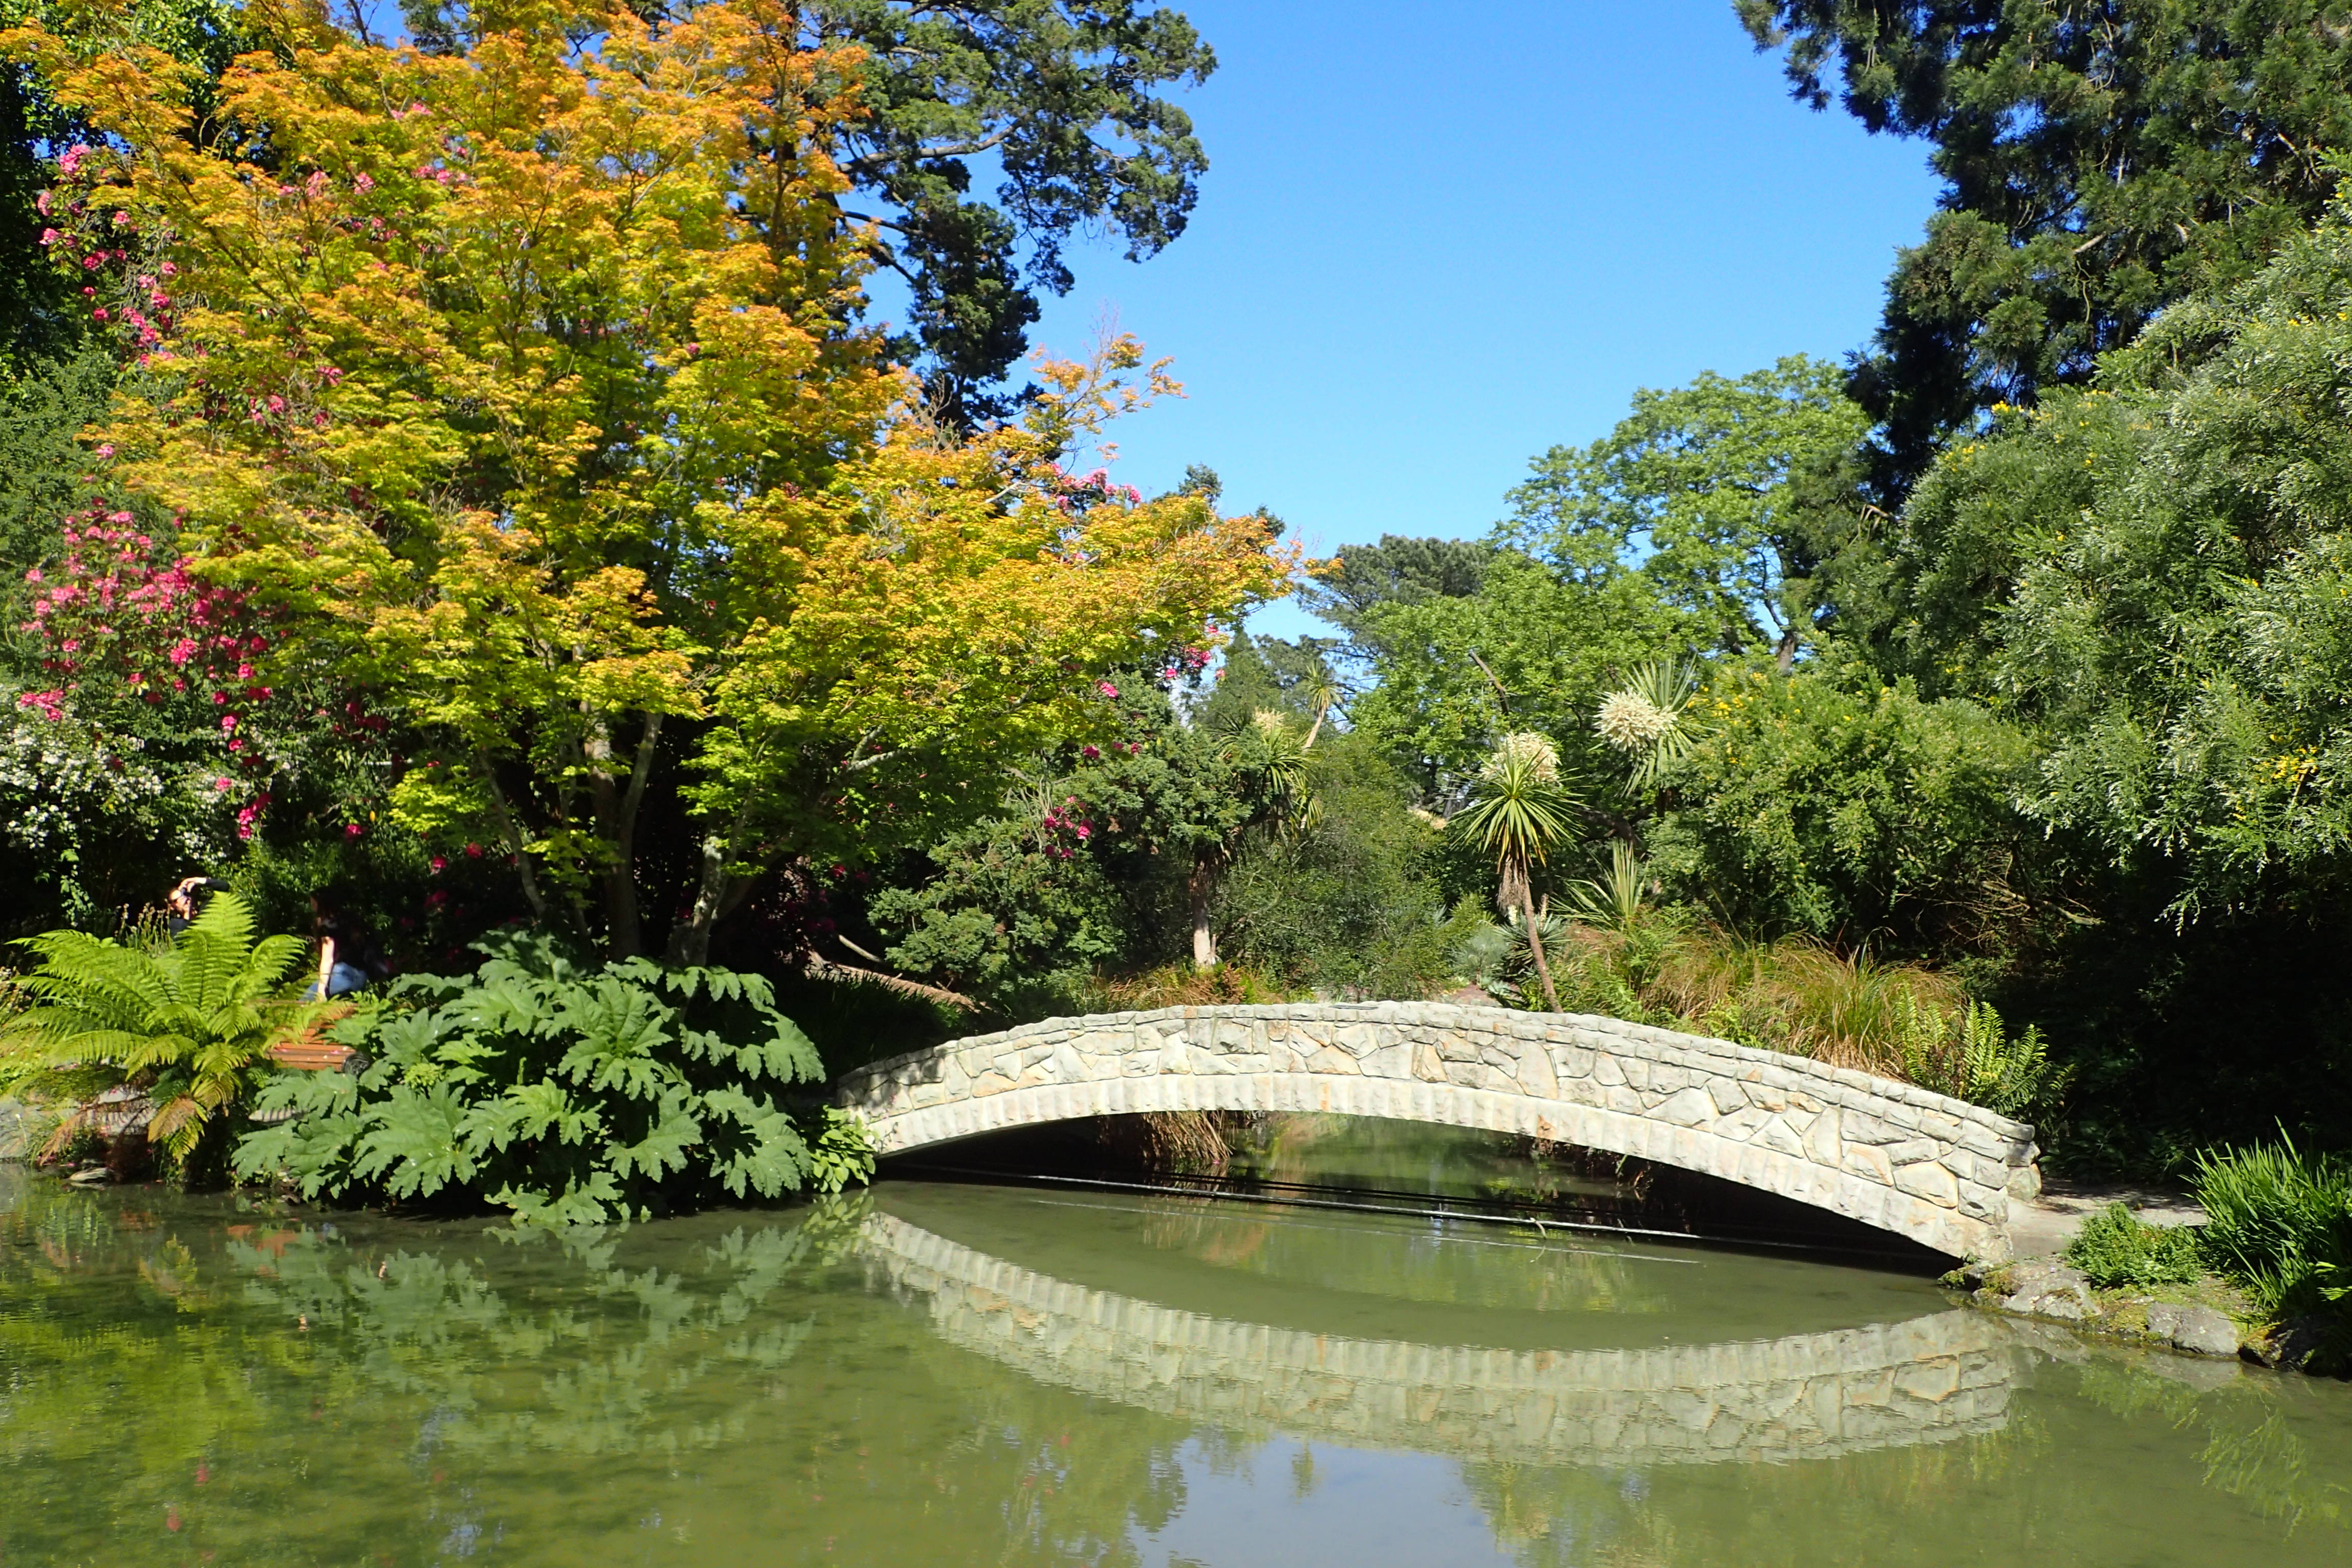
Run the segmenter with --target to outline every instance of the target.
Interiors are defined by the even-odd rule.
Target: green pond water
[[[1972,1311],[1919,1277],[1778,1255],[1603,1241],[1455,1221],[1037,1186],[896,1180],[845,1201],[642,1225],[587,1240],[128,1189],[83,1193],[0,1165],[0,1564],[803,1563],[1524,1564],[2344,1564],[2352,1556],[2352,1387],[2109,1346]],[[1289,1173],[1491,1185],[1502,1155],[1411,1140],[1328,1136],[1270,1155]]]

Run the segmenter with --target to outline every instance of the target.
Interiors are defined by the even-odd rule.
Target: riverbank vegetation
[[[412,984],[337,1026],[373,1062],[359,1077],[259,1087],[250,1051],[199,1094],[133,1051],[119,1071],[152,1104],[313,1110],[247,1147],[312,1185],[467,1184],[531,1205],[639,1211],[845,1171],[814,1123],[782,1123],[787,1089],[891,1050],[1048,1014],[1181,1001],[1443,996],[1610,1012],[1908,1078],[2033,1121],[2052,1161],[2078,1173],[2189,1177],[2214,1149],[2349,1145],[2352,596],[2352,215],[2340,203],[2352,46],[2288,18],[2102,36],[2058,15],[1886,23],[1868,39],[1819,5],[1740,6],[1803,99],[1930,142],[1951,190],[1922,247],[1903,256],[1881,338],[1845,367],[1800,356],[1637,393],[1612,431],[1538,455],[1481,540],[1387,538],[1307,563],[1202,466],[1153,496],[1083,468],[1113,426],[1175,384],[1126,337],[1006,383],[1071,232],[1108,223],[1145,255],[1179,237],[1205,156],[1168,92],[1213,60],[1172,11],[1081,3],[983,30],[888,4],[827,28],[761,0],[635,11],[411,12],[416,47],[387,47],[320,12],[133,4],[118,11],[10,10],[0,342],[0,534],[7,542],[0,846],[10,933],[119,934],[182,875],[223,878],[263,931],[300,932],[320,889]],[[665,1036],[635,1078],[599,1076],[592,992]],[[1253,607],[1296,587],[1335,635],[1279,642],[1238,630]],[[866,288],[878,268],[911,281],[914,327],[884,331]],[[2252,73],[2121,69],[2180,49],[2262,61]],[[2138,148],[2116,189],[2085,161],[2112,132]],[[1000,206],[965,180],[975,147],[1002,148]],[[498,994],[514,1026],[453,1023],[463,996]],[[1066,93],[973,64],[1049,59]],[[121,944],[160,964],[194,951],[150,933]],[[64,984],[58,937],[22,961]]]

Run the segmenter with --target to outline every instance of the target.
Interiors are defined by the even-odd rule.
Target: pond
[[[1394,1214],[971,1181],[894,1180],[844,1201],[646,1224],[583,1239],[127,1189],[86,1194],[0,1165],[0,1563],[1052,1563],[1201,1565],[1943,1563],[1979,1558],[2129,1564],[2340,1563],[2352,1557],[2352,1387],[2100,1344],[1964,1309],[1916,1271]],[[1332,1169],[1397,1179],[1396,1161],[1326,1136]]]

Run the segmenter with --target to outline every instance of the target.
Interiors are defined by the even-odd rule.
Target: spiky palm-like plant
[[[1516,892],[1549,1007],[1558,1012],[1559,1001],[1544,951],[1541,923],[1532,894],[1532,871],[1570,836],[1576,796],[1559,777],[1557,751],[1542,736],[1528,733],[1508,736],[1497,746],[1471,784],[1471,804],[1454,816],[1450,826],[1496,860],[1507,899]]]
[[[179,935],[128,944],[72,931],[54,931],[25,941],[42,964],[18,983],[32,1004],[0,1032],[0,1067],[7,1077],[49,1097],[82,1101],[117,1083],[142,1089],[153,1106],[147,1133],[173,1167],[185,1172],[222,1110],[257,1089],[268,1047],[316,1022],[336,1005],[298,1003],[288,980],[305,957],[305,942],[285,934],[255,940],[251,908],[233,893],[223,892]],[[70,1135],[82,1119],[69,1114],[59,1135]]]
[[[1572,918],[1590,925],[1628,932],[1640,923],[1648,908],[1649,871],[1631,846],[1620,841],[1612,845],[1609,869],[1604,877],[1579,880],[1565,890]]]
[[[1696,673],[1681,660],[1657,660],[1635,668],[1624,686],[1605,695],[1596,710],[1595,730],[1607,743],[1627,755],[1634,763],[1630,785],[1635,792],[1650,787],[1695,746],[1697,735],[1687,707],[1696,689]]]

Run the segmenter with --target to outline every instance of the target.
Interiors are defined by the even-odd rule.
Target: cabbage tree
[[[1532,871],[1569,838],[1576,799],[1560,777],[1557,751],[1547,738],[1531,731],[1506,735],[1472,782],[1472,803],[1453,818],[1452,828],[1496,859],[1500,879],[1498,900],[1507,910],[1523,916],[1549,1008],[1558,1012],[1559,1003],[1541,938],[1541,921],[1532,895]]]

